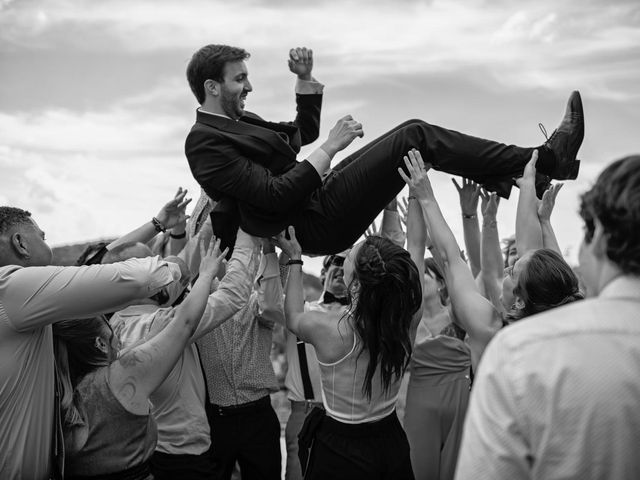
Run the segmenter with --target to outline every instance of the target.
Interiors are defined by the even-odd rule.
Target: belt
[[[290,400],[292,410],[302,410],[307,413],[316,407],[324,409],[323,403],[310,400],[304,400],[300,401],[294,400]]]
[[[236,405],[224,406],[213,404],[211,404],[212,413],[219,416],[227,416],[245,414],[260,411],[266,408],[271,408],[271,403],[270,396],[268,395],[254,401]]]
[[[148,462],[145,462],[138,465],[122,471],[104,474],[94,475],[71,475],[67,474],[66,478],[73,480],[133,480],[146,479],[151,476],[151,470]]]

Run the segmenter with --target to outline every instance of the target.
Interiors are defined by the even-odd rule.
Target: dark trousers
[[[426,123],[420,120],[409,120],[386,133],[343,160],[326,179],[322,187],[312,193],[309,200],[293,223],[296,229],[296,235],[306,254],[326,254],[338,252],[351,246],[382,210],[401,190],[405,185],[397,170],[398,166],[404,168],[403,158],[411,148],[419,149],[426,163],[431,163],[434,169],[472,179],[480,183],[494,185],[521,175],[525,165],[529,161],[534,148],[523,148],[474,137]],[[540,148],[537,168],[541,173],[550,174],[555,162],[553,154]]]
[[[155,480],[193,479],[194,480],[211,480],[213,471],[213,466],[211,460],[210,453],[206,452],[200,455],[180,455],[168,454],[156,451],[151,458],[150,463],[150,467]]]
[[[377,479],[400,480],[414,480],[411,464],[409,443],[395,412],[380,421],[362,424],[347,424],[334,420],[326,415],[316,432],[307,470],[304,476],[305,480],[326,479],[373,480]]]
[[[213,463],[214,479],[229,480],[237,460],[243,480],[263,479],[268,480],[281,480],[280,424],[276,414],[270,403],[270,396],[267,397],[246,407],[241,406],[228,409],[220,409],[208,402],[207,413],[211,429],[211,458]]]

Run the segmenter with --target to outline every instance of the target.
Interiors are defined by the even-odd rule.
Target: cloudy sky
[[[255,0],[215,1],[103,0],[96,2],[73,0],[0,0],[0,203],[30,209],[54,246],[124,233],[151,218],[181,185],[197,196],[199,189],[191,176],[183,152],[184,138],[193,122],[196,105],[186,83],[184,71],[191,54],[205,43],[225,43],[244,47],[253,54],[248,63],[253,89],[246,107],[272,120],[290,120],[294,109],[294,78],[286,66],[287,51],[295,45],[314,48],[316,78],[326,84],[321,139],[341,116],[350,113],[364,124],[365,139],[354,141],[355,149],[406,118],[420,118],[435,124],[508,143],[538,145],[545,141],[536,124],[543,122],[550,134],[561,118],[569,92],[576,88],[582,92],[586,119],[586,136],[579,156],[583,161],[579,180],[564,185],[553,219],[561,245],[574,259],[582,229],[576,214],[579,196],[608,162],[628,153],[639,153],[640,98],[640,4],[635,0],[553,0],[331,1]],[[456,193],[447,175],[433,174],[434,186],[455,233],[462,233]],[[500,224],[503,237],[513,232],[516,196],[501,205]]]

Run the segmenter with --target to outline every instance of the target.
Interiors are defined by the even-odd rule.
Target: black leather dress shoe
[[[550,175],[551,178],[560,180],[577,178],[580,162],[576,159],[578,151],[584,138],[584,117],[581,97],[579,91],[574,91],[569,98],[565,114],[560,124],[545,143],[543,147],[551,151],[555,155],[556,165]]]

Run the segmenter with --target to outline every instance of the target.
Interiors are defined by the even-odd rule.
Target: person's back
[[[140,415],[129,412],[112,393],[109,383],[109,367],[105,366],[93,371],[85,376],[76,387],[76,394],[81,400],[80,406],[84,415],[87,428],[87,440],[78,451],[70,451],[66,465],[67,473],[70,477],[79,476],[93,476],[126,471],[130,478],[150,478],[147,463],[155,449],[157,437],[156,424],[152,414]],[[126,438],[126,442],[121,441]]]
[[[344,423],[354,424],[379,421],[394,412],[401,381],[401,377],[394,380],[386,391],[382,387],[379,368],[375,371],[371,385],[371,398],[367,397],[362,388],[369,362],[369,353],[362,349],[362,343],[354,332],[353,337],[353,346],[350,352],[344,357],[335,362],[325,363],[318,361],[321,372],[323,400],[324,406],[328,416]]]
[[[536,316],[529,321],[518,323],[500,332],[500,347],[486,351],[483,361],[491,371],[488,377],[497,387],[491,400],[481,393],[473,400],[478,404],[491,401],[501,405],[498,414],[509,418],[501,427],[506,431],[513,431],[518,438],[509,442],[512,457],[504,477],[546,479],[559,478],[592,479],[601,478],[637,478],[640,473],[640,458],[635,453],[640,442],[640,384],[638,378],[640,360],[640,279],[619,278],[608,285],[598,298],[578,302]],[[484,455],[469,441],[466,454],[473,457]],[[458,478],[470,478],[479,472],[471,472],[463,467]],[[493,468],[488,467],[487,477],[495,478]],[[500,363],[500,368],[494,370],[496,363]]]

